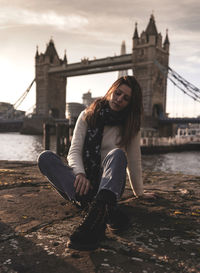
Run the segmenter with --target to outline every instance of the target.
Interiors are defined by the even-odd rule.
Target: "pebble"
[[[55,253],[53,252],[48,252],[48,255],[53,255]]]
[[[30,238],[34,237],[33,236],[32,234],[27,234],[23,237]]]
[[[101,266],[107,267],[111,266],[109,264],[103,263],[102,262]]]
[[[131,260],[142,262],[143,262],[143,259],[136,257],[131,257]]]
[[[14,250],[18,249],[18,241],[14,239],[10,239],[10,245],[14,248],[12,249],[16,249]]]
[[[8,259],[2,264],[11,264],[11,262],[12,264],[11,259]]]

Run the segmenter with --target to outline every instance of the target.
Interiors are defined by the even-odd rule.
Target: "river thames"
[[[189,152],[171,153],[162,154],[146,155],[142,155],[142,164],[144,170],[161,171],[173,173],[181,173],[195,175],[200,175],[200,151],[187,151]],[[0,133],[0,160],[30,161],[36,161],[38,156],[44,149],[42,143],[42,136],[28,135],[22,135],[18,133]],[[52,145],[50,150],[55,151],[55,145]],[[55,138],[54,140],[52,136],[52,143],[55,143]]]

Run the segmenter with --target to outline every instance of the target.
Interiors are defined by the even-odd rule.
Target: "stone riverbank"
[[[145,190],[156,193],[156,199],[138,199],[134,198],[128,182],[120,205],[122,210],[130,215],[131,223],[129,230],[117,236],[106,231],[106,238],[98,249],[94,251],[78,251],[67,249],[66,243],[72,230],[81,220],[80,211],[68,202],[62,199],[51,187],[37,169],[35,162],[0,161],[0,273],[19,273],[67,273],[106,273],[110,272],[117,273],[154,273],[200,272],[200,176],[195,176],[146,171],[143,173],[144,178]]]

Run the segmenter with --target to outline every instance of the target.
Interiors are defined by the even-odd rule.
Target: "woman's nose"
[[[118,96],[117,101],[118,99],[118,103],[119,102],[123,101],[123,96]]]

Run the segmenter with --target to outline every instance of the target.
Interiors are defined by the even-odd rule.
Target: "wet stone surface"
[[[49,185],[47,181],[39,172],[34,162],[16,162],[0,161],[0,272],[17,273],[27,272],[29,273],[56,272],[60,273],[69,272],[125,273],[130,272],[145,273],[162,272],[200,272],[200,226],[199,222],[200,210],[200,177],[178,174],[170,174],[144,171],[145,190],[156,193],[156,199],[135,199],[128,183],[120,205],[122,210],[130,216],[131,226],[127,231],[119,235],[115,235],[107,230],[105,240],[101,242],[100,247],[93,251],[78,251],[68,249],[66,245],[69,236],[73,229],[82,219],[81,212],[67,201],[63,200]]]

